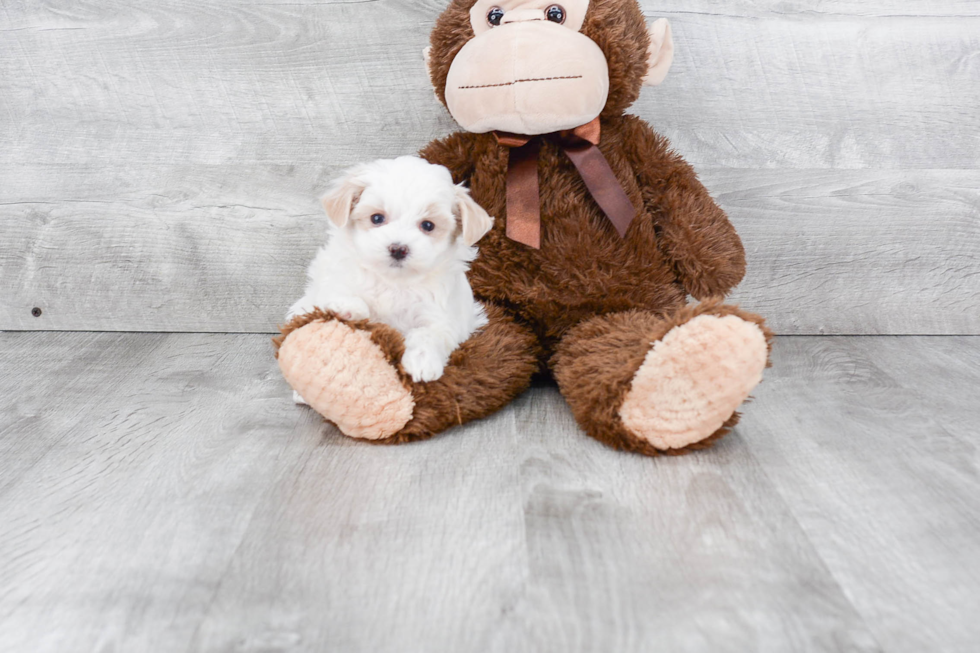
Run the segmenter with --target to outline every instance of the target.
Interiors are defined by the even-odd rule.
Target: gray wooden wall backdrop
[[[452,120],[432,96],[420,53],[443,0],[286,1],[194,0],[0,0],[0,329],[203,331],[271,332],[303,283],[304,266],[325,232],[315,198],[338,170],[362,159],[408,153],[455,128]],[[653,123],[693,163],[743,235],[750,260],[749,275],[735,296],[743,305],[767,315],[779,333],[980,334],[980,2],[970,0],[645,0],[646,15],[671,18],[678,48],[674,69],[662,87],[646,90],[633,111]]]

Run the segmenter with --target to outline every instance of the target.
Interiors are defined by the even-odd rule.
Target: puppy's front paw
[[[332,298],[320,304],[321,308],[335,312],[342,318],[348,320],[357,320],[368,319],[370,316],[370,310],[365,301],[357,297],[342,297],[340,298]]]
[[[442,376],[447,360],[438,352],[430,348],[408,344],[401,361],[404,369],[412,378],[416,382],[423,382],[434,381]]]
[[[286,321],[288,322],[294,318],[294,317],[312,312],[315,308],[314,302],[308,297],[305,296],[295,302],[288,311],[286,317]]]

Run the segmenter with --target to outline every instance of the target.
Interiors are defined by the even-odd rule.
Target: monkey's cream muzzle
[[[607,62],[600,48],[587,36],[546,20],[525,20],[505,23],[479,34],[465,44],[455,57],[448,73],[445,92],[448,109],[457,122],[467,131],[478,133],[497,131],[534,135],[574,128],[589,122],[600,114],[606,102],[609,86]]]

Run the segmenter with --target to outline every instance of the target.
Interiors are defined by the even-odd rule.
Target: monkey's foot
[[[621,420],[627,429],[659,450],[679,449],[708,439],[727,424],[738,407],[761,380],[768,353],[766,337],[760,327],[735,315],[721,316],[702,314],[672,329],[661,339],[653,344],[632,380],[630,389],[619,411]]]
[[[336,425],[343,434],[354,438],[376,440],[387,438],[402,429],[412,417],[414,406],[413,394],[401,381],[396,369],[368,331],[352,327],[338,320],[318,321],[310,322],[288,333],[278,351],[279,366],[289,385],[315,410]]]

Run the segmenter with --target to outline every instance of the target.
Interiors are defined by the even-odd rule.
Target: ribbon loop
[[[553,134],[583,180],[590,194],[613,225],[621,237],[625,237],[626,232],[636,213],[635,209],[599,148],[600,125],[598,116],[592,121],[571,130],[563,130]],[[511,239],[536,249],[540,248],[540,201],[537,170],[537,162],[541,139],[531,136],[501,132],[494,132],[500,144],[510,149],[506,182],[507,236]]]

